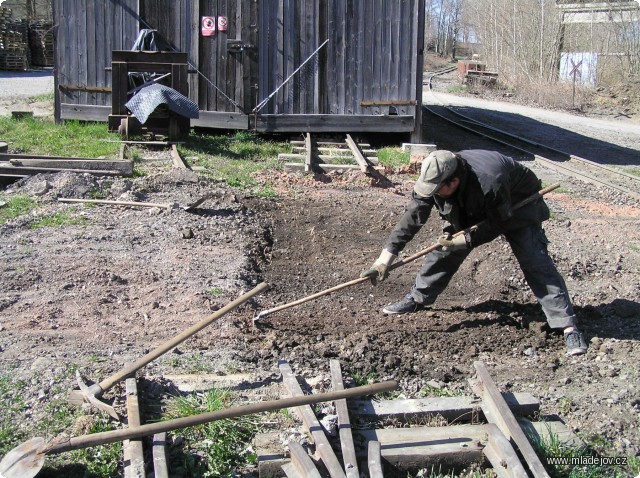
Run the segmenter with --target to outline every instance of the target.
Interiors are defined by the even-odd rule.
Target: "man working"
[[[360,276],[372,278],[372,282],[383,281],[388,275],[388,270],[397,256],[427,221],[433,208],[437,209],[445,224],[438,242],[442,247],[427,254],[411,291],[404,299],[383,309],[385,314],[399,314],[416,312],[432,304],[448,284],[472,248],[490,242],[500,235],[504,235],[519,263],[526,280],[541,306],[551,329],[563,329],[568,355],[586,354],[587,345],[576,324],[576,319],[565,283],[547,252],[548,241],[542,228],[542,222],[550,218],[549,209],[542,198],[513,211],[512,205],[536,193],[541,188],[541,182],[533,172],[512,159],[497,152],[481,150],[467,150],[456,153],[440,150],[431,153],[423,163],[407,210],[392,232],[380,256],[369,269],[364,271]],[[451,235],[477,224],[478,228],[455,237]]]

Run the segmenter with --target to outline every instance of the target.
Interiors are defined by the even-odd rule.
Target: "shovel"
[[[345,288],[372,280],[367,277],[361,277],[335,286],[302,298],[261,312],[253,318],[254,323],[262,319],[275,312],[299,305],[306,302],[329,294]],[[389,267],[390,271],[400,267],[421,257],[441,247],[441,245],[436,243],[416,253],[397,262]],[[517,203],[512,208],[514,211],[524,206],[541,198],[546,194],[558,188],[561,184],[555,183],[545,188]],[[455,237],[475,229],[485,221],[470,227],[453,235]]]
[[[85,400],[107,413],[115,419],[120,419],[113,407],[97,399],[115,385],[160,356],[164,354],[232,310],[269,287],[267,283],[261,283],[253,289],[227,305],[156,348],[134,362],[126,366],[118,372],[98,383],[88,386],[83,381],[79,373],[77,373],[77,379],[80,390],[73,390],[69,393],[68,401],[73,404],[81,403]]]
[[[141,207],[147,207],[151,208],[153,207],[169,209],[176,208],[189,212],[193,210],[198,206],[208,199],[218,194],[217,192],[211,192],[201,197],[191,204],[187,205],[180,205],[176,203],[157,203],[145,202],[129,201],[109,200],[87,199],[59,198],[57,201],[67,203],[91,203],[102,204],[119,205]]]
[[[177,429],[198,425],[218,420],[232,418],[269,411],[302,406],[321,402],[339,400],[397,390],[398,383],[392,380],[380,383],[367,385],[344,390],[254,403],[244,406],[234,407],[212,412],[169,420],[136,427],[92,434],[75,437],[59,437],[47,443],[40,437],[32,438],[7,453],[0,463],[0,478],[34,478],[43,466],[46,455],[54,454],[148,436]]]

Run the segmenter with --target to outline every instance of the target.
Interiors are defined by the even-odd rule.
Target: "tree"
[[[427,49],[435,52],[442,56],[451,56],[455,61],[458,37],[461,30],[461,23],[464,0],[426,0],[425,25],[425,41]]]

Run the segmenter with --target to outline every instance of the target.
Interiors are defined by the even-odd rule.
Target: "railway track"
[[[640,178],[621,170],[600,164],[595,162],[509,132],[460,113],[453,108],[444,104],[433,90],[433,78],[453,70],[449,68],[431,74],[426,84],[429,93],[438,105],[425,107],[428,111],[451,124],[495,142],[509,147],[531,156],[539,163],[558,172],[595,185],[608,187],[622,193],[635,200],[640,200]]]

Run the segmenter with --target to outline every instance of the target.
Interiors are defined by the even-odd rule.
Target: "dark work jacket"
[[[434,206],[445,221],[444,231],[453,233],[485,221],[468,236],[470,247],[474,247],[491,241],[501,233],[528,225],[539,224],[549,218],[549,209],[541,199],[513,211],[513,205],[539,191],[542,183],[531,170],[508,157],[496,152],[481,150],[467,150],[458,152],[461,183],[453,196],[447,199],[436,196],[422,197],[414,192],[406,211],[392,232],[385,246],[390,253],[398,254],[427,221]]]

